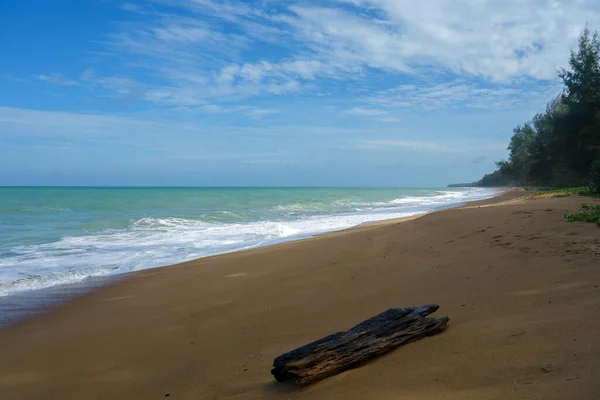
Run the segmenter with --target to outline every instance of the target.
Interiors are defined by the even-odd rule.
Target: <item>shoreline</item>
[[[383,226],[411,220],[429,214],[449,209],[463,207],[470,204],[492,201],[508,192],[514,192],[516,188],[490,188],[499,191],[486,199],[450,204],[437,209],[408,216],[367,222],[341,229],[281,241],[247,249],[239,249],[217,254],[199,257],[190,260],[152,267],[124,273],[87,278],[81,281],[51,286],[38,289],[23,291],[0,297],[0,330],[21,322],[29,318],[52,312],[52,308],[93,291],[144,272],[162,268],[167,268],[207,258],[217,257],[228,254],[243,252],[283,245],[287,243],[293,243],[323,236],[348,232],[367,227]]]
[[[600,313],[599,229],[593,224],[566,222],[563,214],[577,210],[581,204],[599,200],[576,197],[510,201],[521,194],[511,193],[463,207],[434,212],[409,221],[362,227],[283,244],[205,258],[168,267],[146,270],[55,307],[50,313],[30,319],[0,331],[0,392],[10,399],[103,399],[110,398],[145,399],[170,397],[180,399],[404,399],[461,400],[543,398],[548,399],[595,398],[600,391]],[[404,307],[437,302],[441,308],[436,315],[450,317],[449,330],[401,348],[360,367],[307,387],[275,383],[269,372],[275,356],[331,333],[342,330],[391,307]]]

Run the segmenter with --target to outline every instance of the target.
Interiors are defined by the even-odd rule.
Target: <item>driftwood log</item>
[[[443,331],[449,321],[448,317],[434,318],[425,317],[438,309],[439,305],[426,305],[421,307],[403,308],[392,308],[355,326],[347,331],[335,333],[286,353],[274,359],[272,373],[277,381],[293,380],[301,384],[309,384],[350,369],[371,358],[383,354],[403,345]]]

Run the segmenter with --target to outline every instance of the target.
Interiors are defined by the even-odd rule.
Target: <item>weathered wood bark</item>
[[[344,332],[338,332],[279,356],[274,360],[272,373],[277,381],[292,380],[302,384],[312,383],[352,368],[368,359],[383,354],[403,345],[440,332],[445,328],[449,320],[447,317],[435,318],[425,317],[439,309],[439,305],[427,305],[419,307],[390,309],[372,318],[367,320]]]

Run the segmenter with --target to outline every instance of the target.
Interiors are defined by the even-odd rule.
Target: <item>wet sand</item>
[[[510,192],[495,199],[470,204],[466,207],[435,212],[416,219],[366,226],[281,245],[218,256],[139,273],[58,306],[46,315],[38,316],[0,331],[0,399],[304,399],[600,399],[600,229],[592,224],[565,222],[563,215],[592,200],[578,197],[510,201],[524,193]],[[390,307],[405,307],[427,303],[441,304],[437,314],[450,316],[450,326],[445,332],[401,348],[366,365],[308,387],[275,383],[269,373],[273,357],[327,334],[347,328]]]

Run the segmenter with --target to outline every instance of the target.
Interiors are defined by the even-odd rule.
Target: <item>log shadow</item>
[[[292,381],[277,382],[274,378],[270,383],[266,383],[262,388],[262,392],[266,395],[298,394],[305,391],[313,385],[302,385]]]
[[[313,383],[301,384],[291,380],[286,380],[282,382],[278,382],[273,378],[271,382],[262,385],[261,391],[264,396],[271,395],[297,395],[327,384],[331,384],[346,378],[348,374],[355,370],[359,369],[391,356],[393,353],[400,352],[404,350],[401,346],[391,351],[362,360],[356,364],[349,368],[339,372],[333,375]],[[427,340],[427,338],[422,340]]]

